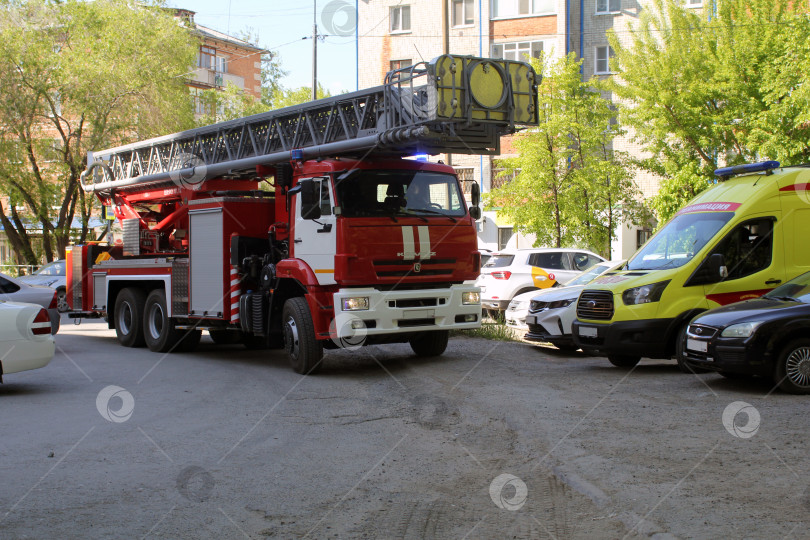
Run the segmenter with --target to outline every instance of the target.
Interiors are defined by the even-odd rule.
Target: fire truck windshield
[[[426,216],[435,215],[454,217],[462,217],[467,212],[456,179],[453,175],[441,173],[409,170],[357,170],[353,173],[337,180],[336,190],[337,202],[341,209],[341,214],[347,217]]]

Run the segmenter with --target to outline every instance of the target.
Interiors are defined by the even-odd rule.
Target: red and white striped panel
[[[235,324],[239,322],[239,302],[241,291],[240,281],[236,267],[232,266],[230,270],[230,303],[231,307],[230,312],[230,322]]]

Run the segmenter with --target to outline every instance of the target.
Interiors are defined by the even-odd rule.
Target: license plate
[[[593,338],[597,337],[597,327],[579,326],[579,337],[588,337]]]
[[[536,316],[528,315],[527,316],[525,319],[526,324],[535,324],[536,322],[536,318],[534,317]]]
[[[687,338],[686,348],[689,350],[695,351],[697,352],[706,353],[708,349],[708,342],[700,341]]]

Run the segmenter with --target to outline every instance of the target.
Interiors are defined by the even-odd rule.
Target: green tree
[[[80,173],[85,169],[87,152],[190,127],[193,122],[193,112],[182,77],[194,63],[196,44],[190,33],[156,5],[137,5],[120,0],[50,2],[46,0],[28,0],[0,3],[0,143],[0,192],[8,197],[8,208],[0,204],[0,220],[20,262],[38,264],[36,249],[25,226],[27,220],[42,229],[42,250],[47,261],[62,255],[69,242],[74,216],[82,221],[82,229],[77,241],[86,241],[93,200],[80,189]]]
[[[637,29],[626,33],[630,39],[623,43],[618,32],[609,32],[609,39],[615,54],[611,67],[618,73],[609,87],[620,98],[620,117],[653,156],[640,162],[640,166],[663,177],[661,193],[651,202],[661,223],[667,221],[681,206],[713,182],[713,172],[717,167],[772,158],[787,164],[806,162],[810,156],[810,113],[806,105],[810,90],[804,82],[810,74],[810,27],[807,23],[805,4],[788,0],[720,0],[705,3],[703,11],[687,10],[679,0],[655,0],[642,12]]]
[[[243,117],[268,111],[269,107],[260,100],[249,94],[229,81],[223,90],[211,89],[204,91],[200,98],[203,108],[206,112],[198,118],[197,125],[202,126]]]
[[[312,87],[287,88],[279,86],[270,99],[270,104],[273,109],[277,109],[294,105],[305,103],[311,101]],[[318,83],[317,94],[317,99],[331,97],[331,93],[326,90]]]
[[[566,246],[585,246],[607,255],[616,226],[626,219],[638,222],[642,210],[636,199],[638,192],[631,178],[629,159],[626,154],[612,149],[612,139],[622,133],[615,121],[611,103],[595,86],[582,81],[580,73],[581,62],[570,56],[544,67],[542,62],[535,62],[535,69],[545,74],[538,90],[539,127],[515,137],[513,142],[518,156],[498,161],[506,175],[516,174],[513,180],[490,192],[487,203],[512,221],[520,232],[536,234],[537,245]]]

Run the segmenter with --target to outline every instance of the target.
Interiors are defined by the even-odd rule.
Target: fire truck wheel
[[[449,331],[444,330],[438,331],[430,331],[417,334],[410,338],[409,342],[411,347],[415,354],[421,357],[429,357],[441,355],[446,349],[449,337]]]
[[[143,312],[146,296],[143,290],[136,288],[125,288],[119,292],[116,298],[114,309],[114,319],[117,338],[121,344],[127,347],[142,347],[145,343],[142,327]]]
[[[147,296],[143,317],[143,332],[147,347],[154,352],[177,352],[185,350],[183,346],[188,339],[188,345],[195,345],[194,340],[194,334],[200,334],[199,330],[193,330],[188,333],[175,329],[174,322],[167,315],[165,292],[161,289],[155,289]],[[200,339],[197,335],[197,344]]]
[[[284,337],[284,347],[288,353],[291,365],[294,371],[300,374],[314,374],[321,368],[323,353],[323,345],[316,339],[314,326],[306,299],[302,297],[289,298],[284,305],[282,314]]]

